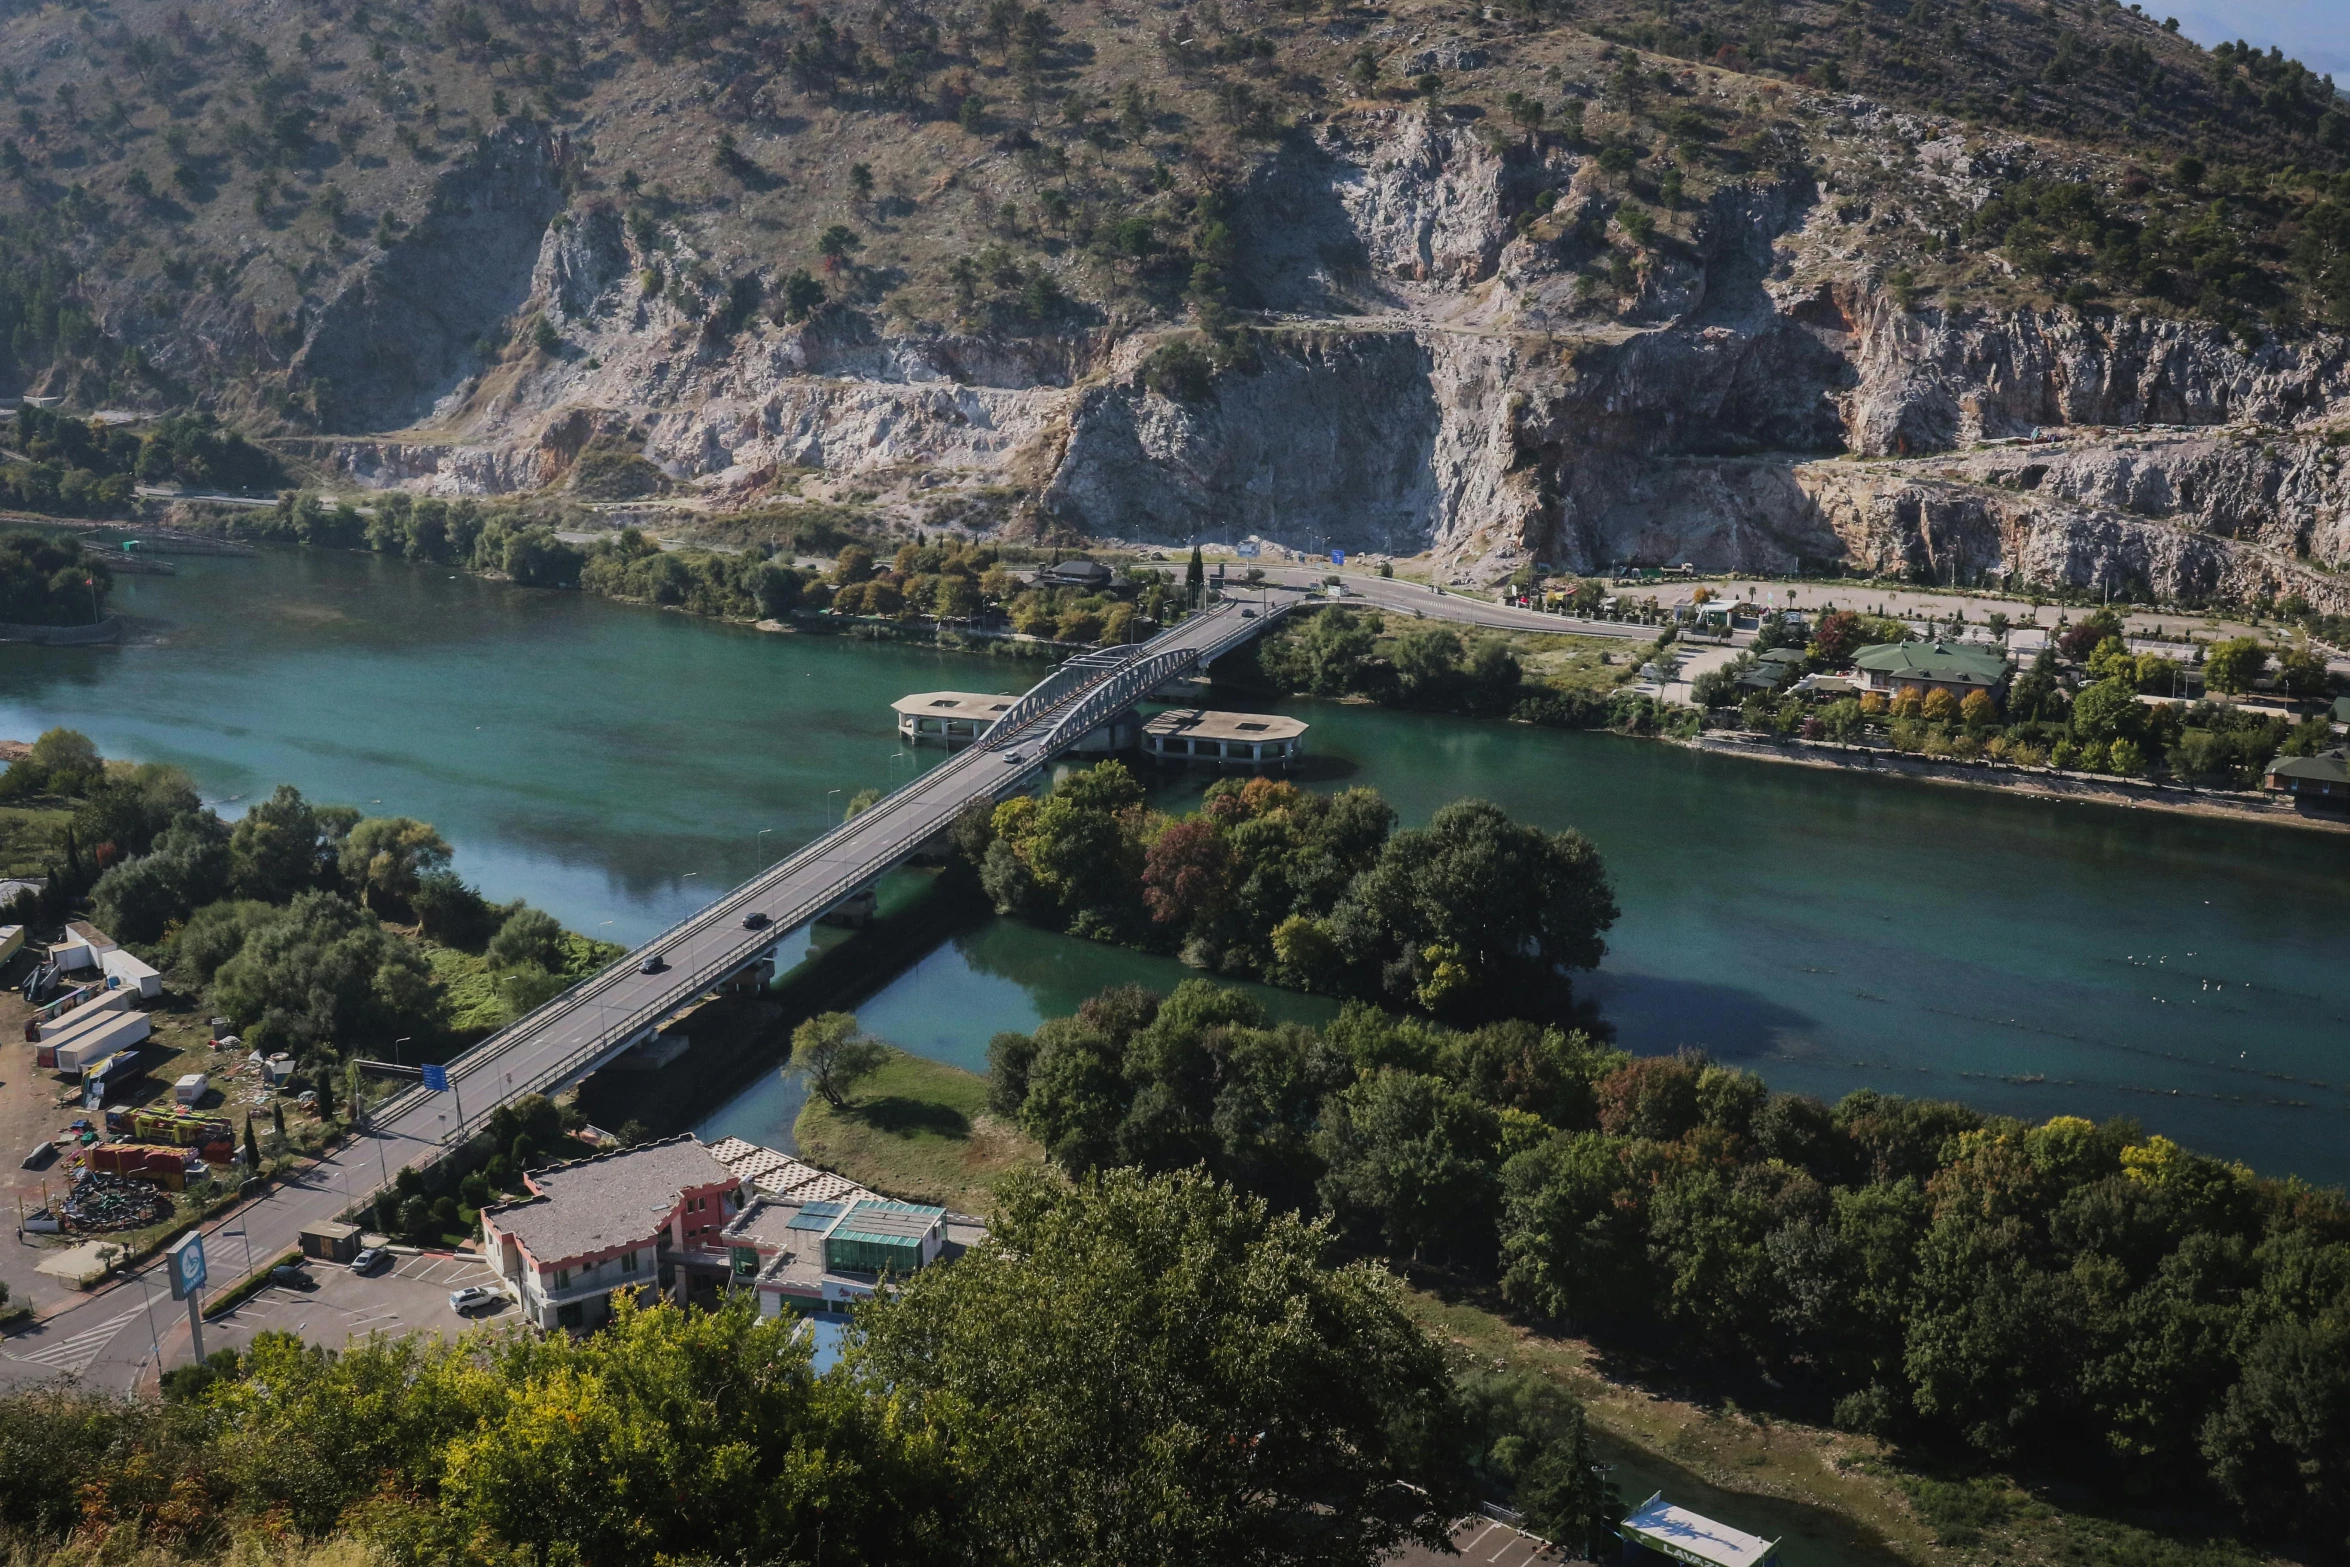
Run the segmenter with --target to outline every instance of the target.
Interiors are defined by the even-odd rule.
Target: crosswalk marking
[[[27,1353],[2,1352],[11,1360],[41,1366],[77,1377],[94,1363],[121,1329],[144,1312],[141,1306],[113,1319]]]

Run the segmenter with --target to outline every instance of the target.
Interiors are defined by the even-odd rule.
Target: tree
[[[2248,636],[2224,640],[2215,644],[2208,650],[2205,661],[2206,681],[2211,690],[2237,695],[2250,690],[2267,666],[2267,650],[2257,639]]]
[[[1976,690],[1969,692],[1959,705],[1960,717],[1969,728],[1984,728],[1996,722],[1998,714],[1995,701],[1987,691]]]
[[[2133,683],[2117,678],[2097,682],[2080,693],[2072,707],[2072,724],[2075,737],[2084,744],[2104,743],[2119,738],[2137,738],[2144,733],[2145,707],[2138,701]]]
[[[290,900],[297,892],[317,884],[326,847],[320,816],[293,785],[280,784],[268,799],[255,804],[234,826],[229,841],[231,872],[237,896],[278,903]]]
[[[844,225],[834,224],[825,229],[819,237],[818,246],[826,271],[835,275],[843,269],[851,255],[862,248],[863,242],[855,232]]]
[[[403,817],[365,818],[352,826],[339,851],[340,870],[347,884],[360,889],[364,906],[377,911],[379,898],[403,905],[417,892],[421,876],[447,868],[453,851],[431,825]]]
[[[1460,1451],[1463,1419],[1436,1344],[1405,1315],[1393,1279],[1369,1264],[1334,1265],[1328,1234],[1193,1171],[1154,1177],[1119,1169],[1069,1186],[1047,1176],[1020,1177],[1003,1188],[990,1241],[949,1268],[930,1269],[860,1315],[859,1367],[879,1385],[903,1391],[914,1410],[947,1426],[987,1505],[972,1510],[975,1556],[1054,1567],[1120,1562],[1287,1564],[1369,1567],[1409,1540],[1435,1548],[1470,1498]]]
[[[243,1140],[246,1168],[248,1176],[258,1175],[261,1167],[261,1156],[251,1118],[249,1114],[245,1120],[243,1131]]]
[[[1204,557],[1200,546],[1194,544],[1186,567],[1185,582],[1187,598],[1193,605],[1201,602],[1205,584]]]
[[[1958,699],[1947,689],[1938,687],[1925,694],[1921,704],[1922,717],[1931,722],[1947,724],[1956,720],[1960,715],[1960,705]]]
[[[1528,997],[1552,995],[1563,969],[1595,967],[1606,951],[1603,936],[1619,913],[1597,851],[1581,833],[1518,825],[1490,801],[1461,800],[1439,809],[1425,827],[1395,834],[1345,897],[1335,923],[1358,960],[1394,967],[1389,988],[1433,1011],[1524,1010]]]
[[[487,945],[486,957],[493,968],[533,966],[551,972],[560,972],[565,966],[562,925],[549,913],[523,905],[509,914]]]
[[[246,924],[243,942],[214,975],[214,1001],[256,1044],[304,1051],[331,1044],[344,1048],[376,1044],[397,1036],[428,1034],[439,1025],[439,993],[429,965],[412,946],[389,935],[357,906],[334,894],[314,891],[301,894],[285,909],[265,912]]]
[[[2288,695],[2298,700],[2315,700],[2326,695],[2329,685],[2328,662],[2303,640],[2280,657],[2280,682]]]
[[[1327,1167],[1319,1191],[1329,1211],[1376,1225],[1390,1250],[1420,1260],[1431,1246],[1473,1264],[1491,1235],[1499,1125],[1493,1110],[1434,1078],[1412,1072],[1386,1071],[1367,1077],[1326,1103],[1315,1149]]]
[[[804,1020],[793,1031],[792,1065],[808,1073],[825,1101],[836,1109],[845,1106],[845,1094],[859,1081],[879,1069],[886,1059],[886,1047],[860,1034],[854,1015],[830,1011]]]

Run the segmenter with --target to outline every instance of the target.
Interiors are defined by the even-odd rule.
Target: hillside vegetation
[[[0,378],[159,407],[204,394],[293,426],[336,424],[375,401],[327,374],[320,330],[385,261],[433,227],[479,223],[485,180],[544,219],[613,226],[656,320],[725,340],[763,316],[783,325],[834,311],[840,330],[1057,334],[1256,304],[1242,237],[1253,186],[1299,135],[1428,96],[1488,137],[1591,153],[1627,226],[1577,204],[1597,276],[1726,186],[1824,177],[1840,197],[1882,204],[1864,228],[1875,260],[1962,297],[2033,291],[2138,302],[2283,329],[2350,308],[2342,190],[2350,127],[2329,83],[2273,53],[2196,47],[2151,16],[2096,0],[1543,6],[1363,5],[903,0],[835,11],[726,0],[452,0],[432,6],[92,0],[17,11],[0,24]],[[1844,91],[1926,118],[1988,153],[1996,198],[1977,210],[1913,179],[1822,109]],[[564,352],[553,328],[509,317],[514,297],[448,305],[493,358]],[[516,172],[523,149],[545,149],[544,172]]]

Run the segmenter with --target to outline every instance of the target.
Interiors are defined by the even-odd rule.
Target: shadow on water
[[[1805,1012],[1740,986],[1650,974],[1603,971],[1579,979],[1578,990],[1618,1032],[1641,1040],[1643,1051],[1697,1047],[1720,1059],[1758,1058],[1773,1054],[1785,1034],[1807,1030],[1817,1021]]]

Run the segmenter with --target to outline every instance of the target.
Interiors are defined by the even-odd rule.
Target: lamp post
[[[775,829],[760,829],[755,835],[754,843],[760,869],[764,870],[769,863],[764,854],[763,838]]]

